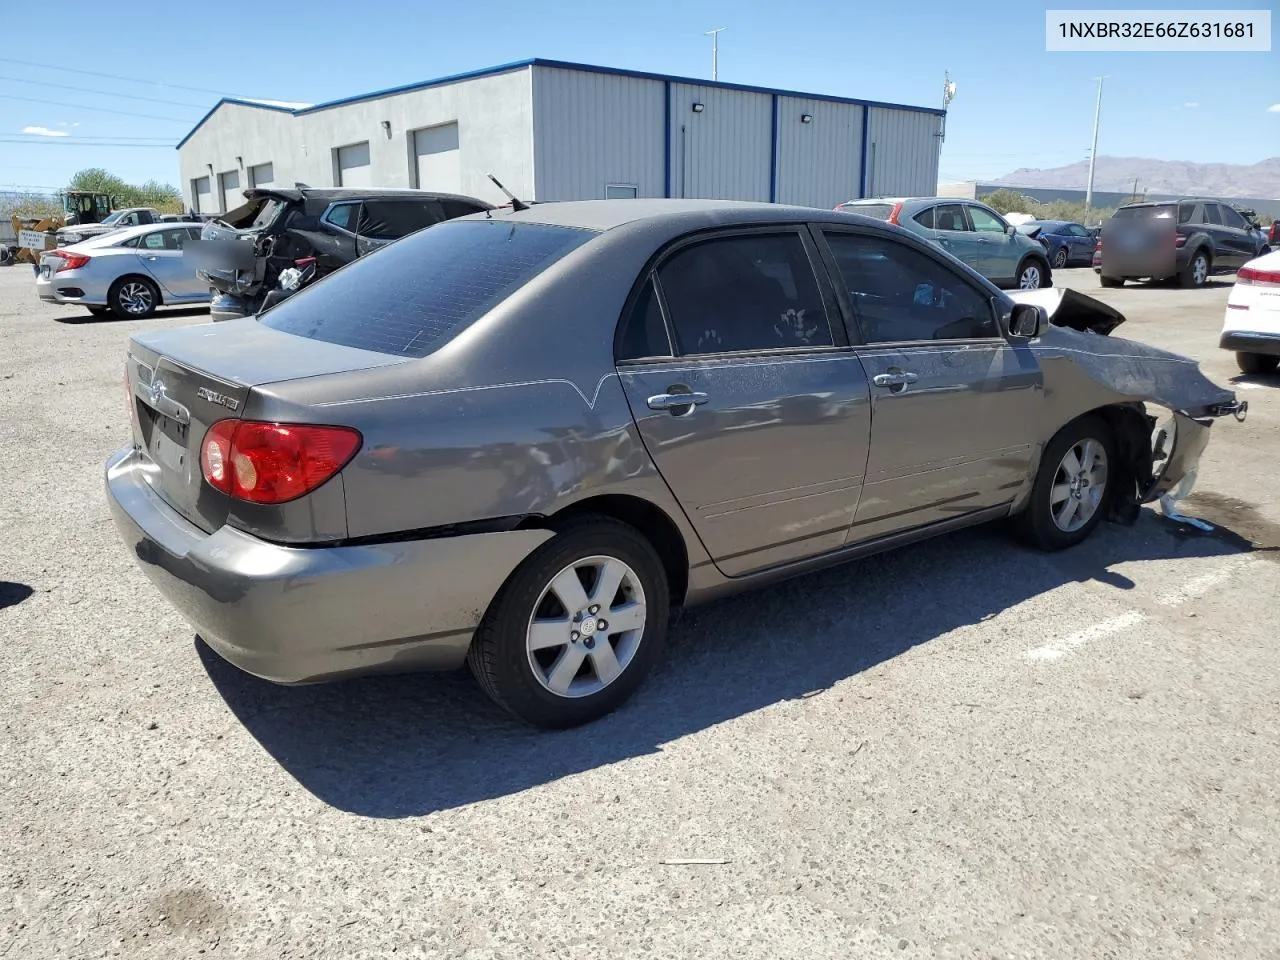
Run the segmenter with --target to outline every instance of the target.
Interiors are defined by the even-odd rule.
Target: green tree
[[[26,193],[7,194],[0,198],[0,222],[7,222],[15,215],[23,219],[42,219],[62,215],[62,205],[59,197],[44,194]]]
[[[1033,214],[1037,205],[1035,201],[1008,188],[1002,188],[980,198],[981,202],[991,207],[1003,215],[1014,212]]]
[[[119,177],[102,168],[89,168],[78,172],[72,177],[67,189],[73,191],[84,191],[111,195],[116,207],[148,206],[157,208],[164,212],[182,212],[182,196],[175,186],[150,180],[140,186],[129,184]]]

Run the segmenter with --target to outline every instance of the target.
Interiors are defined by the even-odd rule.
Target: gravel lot
[[[1235,379],[1252,406],[1247,424],[1218,423],[1188,510],[1222,525],[1206,536],[1146,512],[1133,529],[1106,525],[1079,550],[1048,557],[1015,547],[998,527],[956,535],[695,611],[676,629],[669,661],[623,711],[586,729],[556,734],[532,732],[497,714],[465,675],[403,677],[298,689],[278,688],[236,672],[200,646],[119,544],[103,501],[101,462],[128,437],[121,383],[125,341],[139,330],[204,321],[202,311],[168,311],[149,321],[102,321],[36,301],[27,267],[0,267],[0,779],[0,958],[385,957],[884,957],[1276,957],[1280,936],[1280,668],[1275,626],[1280,608],[1280,378]],[[1100,294],[1131,318],[1121,333],[1193,355],[1218,383],[1237,378],[1233,358],[1216,347],[1228,282],[1200,291],[1132,287]],[[1091,270],[1059,271],[1057,281],[1099,294]],[[674,857],[726,862],[666,865]]]

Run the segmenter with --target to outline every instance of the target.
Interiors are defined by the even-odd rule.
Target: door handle
[[[899,372],[877,374],[873,378],[873,382],[876,386],[885,387],[903,387],[918,380],[918,375],[914,373],[910,372],[899,371]]]
[[[153,255],[144,257],[145,260],[150,261],[156,261],[160,258],[156,255]]]
[[[707,394],[699,392],[689,392],[687,393],[664,393],[651,396],[647,398],[647,406],[652,410],[679,410],[686,407],[690,408],[707,403],[709,399]]]

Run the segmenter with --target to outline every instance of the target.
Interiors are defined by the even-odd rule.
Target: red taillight
[[[1245,266],[1237,272],[1237,283],[1252,285],[1280,285],[1280,271],[1274,271],[1262,270]]]
[[[235,498],[257,503],[275,504],[295,499],[317,489],[342,469],[357,452],[362,442],[359,432],[348,427],[270,423],[252,421],[224,420],[213,424],[206,433],[201,450],[201,466],[204,477],[211,486]]]
[[[892,224],[899,225],[899,217],[902,207],[902,203],[895,203],[892,209],[889,217],[888,222]]]
[[[74,269],[78,269],[86,265],[92,259],[88,255],[65,252],[55,254],[61,262],[56,267],[54,272],[58,273]]]

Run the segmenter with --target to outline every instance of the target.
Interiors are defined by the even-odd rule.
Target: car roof
[[[665,222],[676,233],[701,227],[726,226],[735,224],[809,222],[849,223],[849,215],[823,209],[750,201],[675,199],[620,199],[540,203],[522,211],[501,210],[488,214],[476,214],[462,219],[498,219],[570,227],[603,232],[639,222]],[[870,218],[859,218],[871,223],[881,223]]]
[[[260,196],[275,197],[294,202],[309,199],[331,202],[349,199],[377,199],[382,198],[456,200],[485,207],[491,206],[476,198],[458,194],[402,188],[305,188],[291,189],[269,187],[257,187],[244,190],[245,199],[255,199]]]

